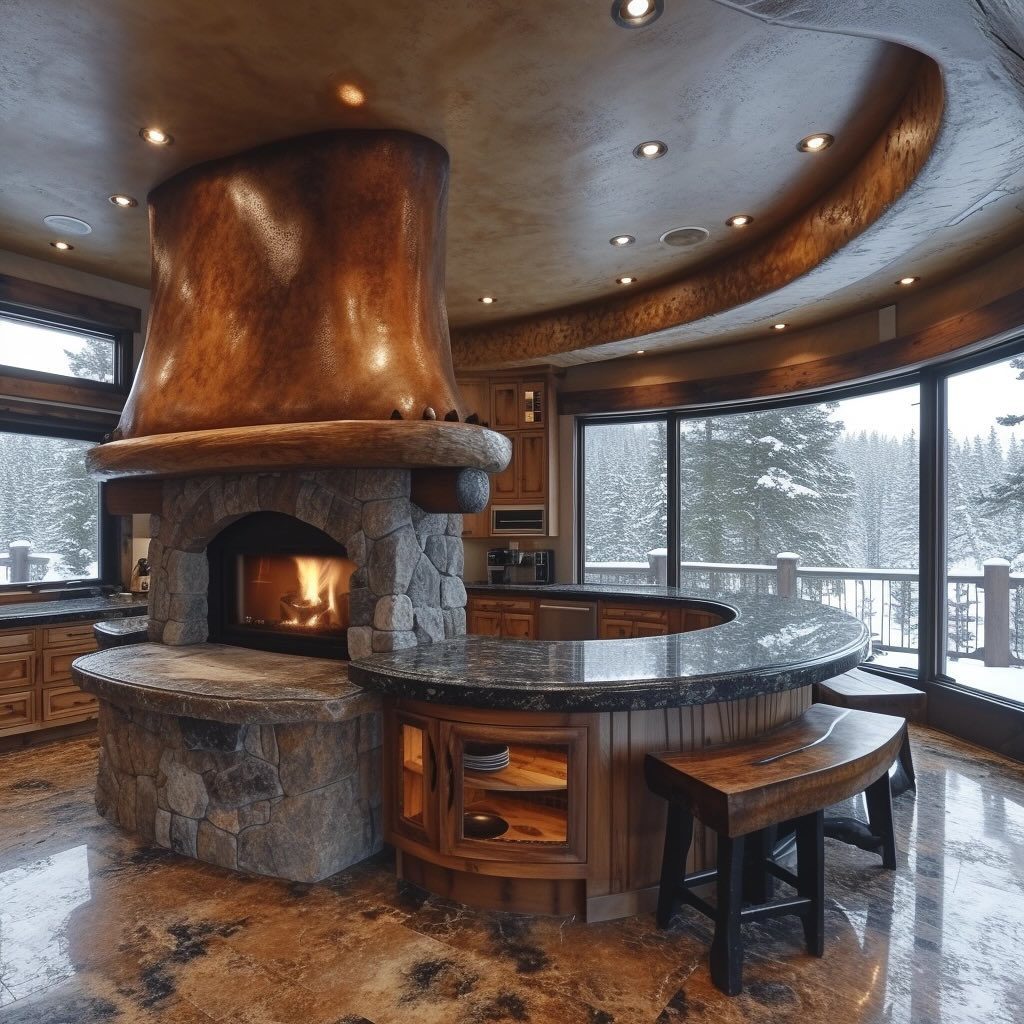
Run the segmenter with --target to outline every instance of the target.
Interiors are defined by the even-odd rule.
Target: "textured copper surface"
[[[826,845],[826,957],[806,956],[796,919],[753,926],[743,995],[730,1000],[712,988],[706,967],[710,928],[698,914],[683,909],[667,931],[659,932],[650,913],[602,925],[473,911],[395,882],[391,861],[377,857],[317,886],[293,885],[227,873],[143,844],[99,819],[93,804],[97,752],[94,740],[55,744],[0,755],[0,869],[5,941],[0,966],[0,1016],[5,1024],[118,1023],[210,1024],[214,1021],[290,1024],[477,1024],[506,1022],[580,1024],[1008,1024],[1019,1020],[1023,993],[1019,949],[1024,920],[1020,863],[1024,848],[1020,822],[1024,795],[1020,765],[924,728],[912,728],[919,789],[893,801],[899,859],[897,872],[881,871],[876,856],[830,840]]]
[[[150,196],[154,286],[146,349],[120,424],[123,437],[246,425],[357,419],[387,420],[394,409],[408,419],[420,420],[429,407],[439,419],[452,410],[465,414],[452,372],[444,297],[444,248],[448,158],[438,144],[407,132],[335,132],[299,138],[196,167],[159,186]]]

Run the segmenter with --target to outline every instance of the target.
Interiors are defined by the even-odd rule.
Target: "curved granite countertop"
[[[468,590],[583,600],[630,599],[723,607],[736,617],[722,625],[686,633],[636,639],[572,641],[540,641],[467,636],[432,645],[371,656],[349,664],[350,681],[388,695],[437,703],[504,710],[595,712],[650,709],[712,703],[789,690],[830,678],[857,665],[869,652],[870,636],[865,626],[851,615],[807,601],[690,589],[604,585],[554,585],[535,587],[469,585]]]
[[[135,615],[106,620],[95,623],[93,627],[94,631],[113,637],[122,637],[145,633],[148,629],[148,615]]]
[[[147,613],[147,599],[133,596],[129,597],[100,596],[84,598],[69,598],[32,602],[20,602],[0,606],[0,630],[29,627],[87,620],[99,618],[114,618],[126,616],[135,616]]]

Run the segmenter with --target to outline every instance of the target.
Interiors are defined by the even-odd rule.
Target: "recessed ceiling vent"
[[[43,218],[43,223],[52,229],[64,234],[79,235],[83,236],[91,233],[92,228],[87,222],[74,217],[63,215],[50,215]]]
[[[666,245],[675,248],[689,248],[704,242],[709,236],[708,230],[701,227],[687,226],[669,230],[660,237],[660,241]]]

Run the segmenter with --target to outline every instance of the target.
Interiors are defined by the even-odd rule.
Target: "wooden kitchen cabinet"
[[[480,598],[469,595],[467,607],[467,632],[472,635],[493,636],[520,639],[536,639],[536,604],[530,599],[508,599]]]
[[[76,658],[96,649],[92,621],[0,631],[0,737],[23,734],[57,726],[87,721],[96,717],[98,704],[93,696],[85,693],[72,683],[71,666]]]
[[[490,425],[492,429],[500,431],[516,430],[520,426],[518,410],[519,400],[519,384],[515,381],[504,381],[500,382],[492,382],[490,386]]]
[[[548,469],[547,454],[547,435],[542,431],[521,432],[515,439],[517,452],[515,462],[516,498],[525,503],[538,504],[544,502],[547,496]]]

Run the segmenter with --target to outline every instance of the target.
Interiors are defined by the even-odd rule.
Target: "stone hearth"
[[[343,546],[358,569],[351,579],[349,649],[352,659],[463,635],[466,627],[461,515],[427,514],[410,500],[410,471],[401,469],[348,469],[344,470],[208,476],[164,482],[161,514],[152,518],[150,640],[171,645],[202,644],[207,638],[209,568],[205,552],[208,543],[225,527],[250,512],[271,511],[292,516],[322,530]]]

